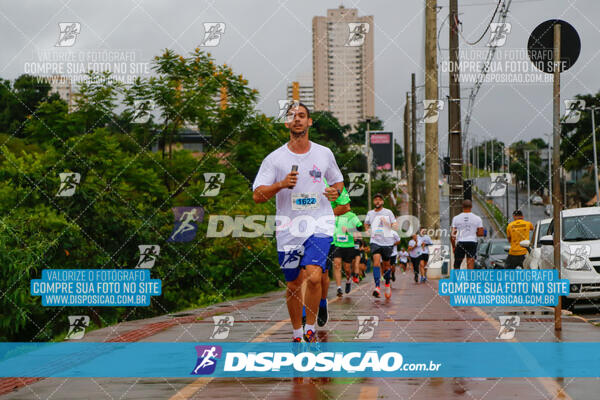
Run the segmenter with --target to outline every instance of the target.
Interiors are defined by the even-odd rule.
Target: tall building
[[[301,76],[296,80],[287,85],[287,89],[286,98],[290,100],[297,100],[307,106],[311,112],[315,109],[314,106],[314,89],[312,83],[312,78],[308,76]]]
[[[350,124],[353,128],[358,122],[374,115],[374,75],[373,16],[358,16],[357,9],[349,9],[341,7],[327,10],[327,16],[313,16],[313,78],[315,102],[315,110],[331,111],[333,115],[339,119],[342,124]]]

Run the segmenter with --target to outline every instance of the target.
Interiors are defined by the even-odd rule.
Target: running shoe
[[[325,326],[328,320],[328,310],[327,303],[324,307],[319,306],[319,308],[317,318],[317,323],[319,327],[321,327]]]
[[[337,290],[337,295],[338,297],[342,297],[343,295],[343,293],[341,287],[338,287]]]
[[[316,343],[317,341],[316,332],[315,332],[312,330],[308,330],[304,335],[304,341],[308,343]]]
[[[356,275],[355,274],[352,278],[352,281],[357,284],[361,281],[359,280],[363,280],[362,279],[358,279],[360,278]]]
[[[396,278],[395,275],[395,271],[392,271],[392,275],[391,280],[395,282]]]
[[[374,297],[379,298],[380,296],[380,289],[377,285],[374,290],[372,294]]]
[[[384,293],[386,298],[387,299],[391,298],[391,285],[387,284],[389,285],[385,285],[384,289]]]
[[[302,338],[298,337],[294,338],[293,338],[292,342],[295,343],[297,343],[302,342]]]
[[[421,277],[420,282],[423,283],[427,280],[426,279],[425,277]]]
[[[345,289],[345,293],[348,294],[350,292],[351,288],[351,282],[346,282]]]

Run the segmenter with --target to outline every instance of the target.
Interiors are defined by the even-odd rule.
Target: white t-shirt
[[[343,176],[330,149],[311,141],[309,152],[302,154],[293,153],[288,147],[287,143],[269,154],[263,161],[253,184],[253,190],[264,185],[271,185],[284,179],[291,170],[293,165],[298,165],[298,181],[293,189],[283,188],[276,195],[276,234],[278,251],[288,251],[304,243],[307,238],[313,234],[320,236],[333,236],[335,224],[335,218],[330,202],[324,194],[326,186],[323,177],[325,177],[329,186],[343,181]]]
[[[408,252],[404,251],[401,251],[397,254],[399,254],[399,261],[405,263],[407,262],[407,257],[409,256]]]
[[[417,246],[418,238],[416,243],[415,240],[411,239],[408,244],[409,247],[417,245],[415,248],[411,250],[408,252],[411,258],[418,258],[422,254],[422,250],[420,246]]]
[[[395,216],[390,209],[383,208],[378,211],[372,210],[368,211],[364,223],[370,225],[371,235],[370,241],[381,246],[391,246],[398,240],[395,240],[392,232],[394,232],[390,225],[396,222]]]
[[[393,229],[392,234],[394,238],[394,242],[395,243],[401,240],[400,239],[399,234],[395,231]],[[393,249],[391,255],[392,256],[397,256],[398,254],[398,250],[396,245],[395,244],[393,245]]]
[[[421,252],[423,254],[429,254],[429,252],[428,245],[432,245],[433,244],[429,235],[425,235],[421,236],[419,235],[417,236],[418,246],[422,249]],[[422,243],[425,243],[425,248],[421,247]]]
[[[456,242],[477,242],[477,228],[483,228],[482,219],[478,216],[470,212],[464,212],[455,216],[452,221],[451,227],[457,229]]]

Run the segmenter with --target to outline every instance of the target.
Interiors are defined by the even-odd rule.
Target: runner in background
[[[483,236],[484,230],[481,218],[475,214],[471,212],[472,208],[472,201],[467,199],[463,201],[463,212],[454,217],[451,224],[452,230],[450,239],[454,256],[454,269],[459,269],[464,258],[467,258],[467,269],[473,269],[477,250],[477,238]]]
[[[426,234],[426,228],[421,228],[419,232],[418,240],[418,244],[421,248],[421,252],[419,265],[419,269],[421,277],[421,282],[427,282],[427,265],[429,258],[429,246],[433,244],[429,235]]]
[[[398,255],[399,264],[403,271],[403,275],[406,274],[408,259],[409,255],[407,251],[406,251],[404,247],[402,247],[399,252]]]
[[[400,242],[400,238],[398,233],[395,230],[391,232],[394,236],[395,243],[394,243],[392,251],[392,254],[390,258],[390,262],[392,270],[391,275],[391,280],[394,281],[396,280],[395,274],[398,252],[397,246]]]
[[[419,269],[421,258],[422,251],[422,247],[418,243],[418,236],[415,232],[411,237],[411,239],[408,243],[408,251],[414,274],[414,279],[415,283],[419,283]]]
[[[374,298],[380,297],[380,288],[381,268],[383,263],[383,268],[385,283],[385,298],[391,298],[391,288],[390,284],[391,278],[391,273],[390,258],[392,251],[392,247],[395,241],[392,232],[398,229],[398,224],[392,211],[383,207],[384,203],[384,199],[382,194],[378,193],[373,198],[373,204],[375,208],[367,213],[364,224],[370,238],[370,244],[373,263],[373,274],[375,286],[373,293]]]

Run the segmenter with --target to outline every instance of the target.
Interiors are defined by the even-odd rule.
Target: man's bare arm
[[[286,175],[286,178],[282,181],[277,182],[271,185],[263,185],[256,188],[253,193],[253,200],[258,204],[263,203],[267,201],[277,194],[281,189],[286,188],[293,188],[297,182],[297,178],[298,172],[294,171]]]

